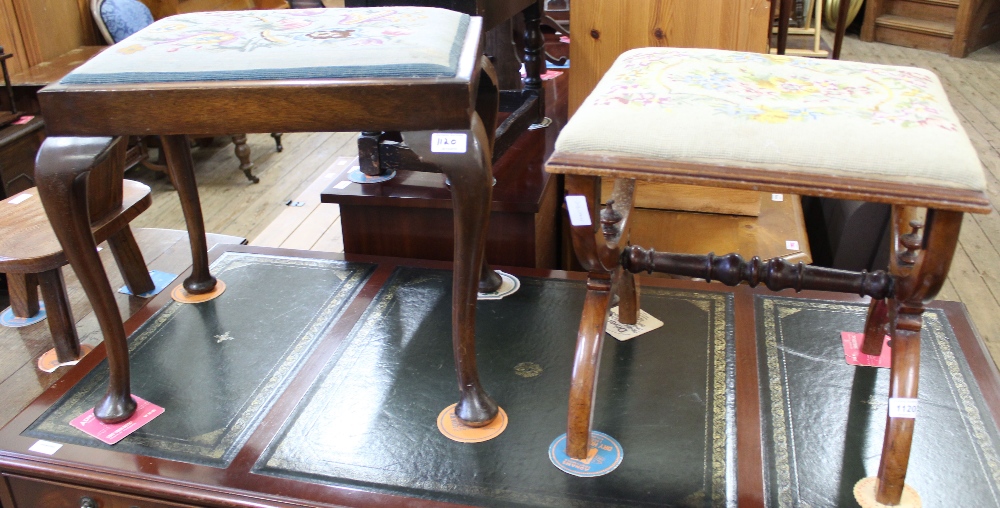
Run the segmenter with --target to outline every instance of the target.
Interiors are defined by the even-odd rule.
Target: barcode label
[[[916,418],[918,409],[918,399],[912,398],[889,398],[889,418]]]

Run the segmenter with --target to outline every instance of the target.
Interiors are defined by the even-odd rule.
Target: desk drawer
[[[16,508],[179,508],[195,508],[189,505],[171,503],[95,489],[82,487],[12,475],[4,475],[10,487]]]

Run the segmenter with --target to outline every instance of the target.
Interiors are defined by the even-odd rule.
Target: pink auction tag
[[[884,368],[891,368],[891,350],[888,344],[890,338],[889,334],[885,336],[880,356],[869,355],[861,352],[860,349],[864,340],[864,334],[855,332],[841,332],[846,362],[851,365],[860,366],[870,366]]]
[[[559,76],[564,72],[555,70],[549,70],[540,76],[542,80],[549,80],[554,79]]]
[[[11,124],[15,125],[22,125],[26,124],[34,118],[35,117],[31,115],[22,116]]]
[[[70,422],[72,426],[112,446],[164,412],[164,408],[160,407],[137,396],[133,395],[133,399],[138,403],[135,413],[128,420],[115,424],[106,424],[99,421],[95,416],[92,408]]]

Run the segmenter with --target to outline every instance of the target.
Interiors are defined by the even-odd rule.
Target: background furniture
[[[1000,0],[947,0],[928,2],[905,0],[867,0],[860,40],[868,42],[874,41],[945,53],[955,57],[964,57],[976,50],[1000,40]]]
[[[67,262],[39,199],[37,189],[31,188],[3,201],[2,205],[6,211],[0,218],[0,272],[7,274],[11,305],[14,315],[20,318],[33,317],[39,313],[38,290],[40,285],[52,338],[59,363],[64,363],[79,359],[81,351],[61,269]],[[123,179],[126,147],[123,139],[96,139],[101,146],[91,173],[91,193],[83,197],[89,201],[90,221],[96,243],[107,241],[129,289],[136,295],[153,290],[154,286],[128,223],[147,208],[151,202],[149,186]]]

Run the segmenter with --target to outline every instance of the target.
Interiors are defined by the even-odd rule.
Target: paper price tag
[[[466,153],[467,149],[467,134],[463,133],[433,133],[431,139],[431,151],[437,153]]]
[[[799,250],[799,243],[796,241],[792,240],[788,240],[787,242],[786,240],[786,249],[791,250]]]
[[[572,226],[591,226],[592,224],[589,208],[587,202],[586,197],[582,195],[566,195],[565,200],[570,220]]]
[[[25,193],[17,196],[8,201],[9,204],[16,205],[21,203],[27,200],[32,197],[32,194]]]
[[[57,451],[63,446],[62,444],[43,440],[38,440],[27,450],[47,455],[53,455]]]
[[[340,182],[335,185],[334,188],[338,190],[342,190],[345,189],[353,183],[353,182],[346,180],[341,182]]]
[[[772,197],[772,201],[779,202],[783,202],[784,198],[783,194],[777,193],[773,193],[771,197]]]
[[[889,418],[916,418],[918,410],[918,399],[914,398],[897,398],[893,397],[889,399]]]

